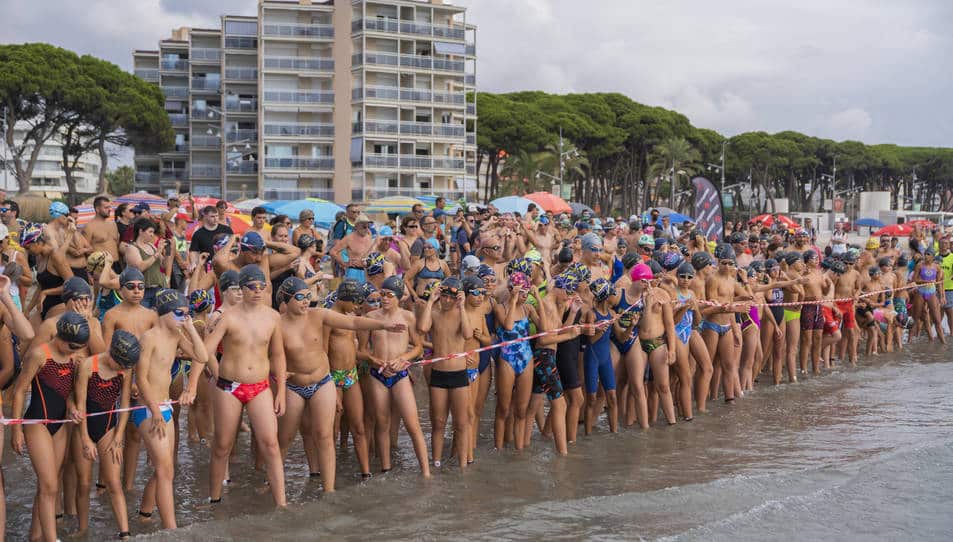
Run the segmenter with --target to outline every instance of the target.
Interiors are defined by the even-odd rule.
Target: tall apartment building
[[[455,198],[476,192],[475,26],[467,24],[465,9],[435,0],[335,0],[260,0],[256,17],[223,15],[220,29],[180,28],[155,51],[133,52],[135,74],[161,86],[176,135],[175,149],[156,155],[135,155],[137,188],[162,193],[191,190],[195,194],[234,198],[296,199],[313,196],[340,201],[357,201],[392,195],[437,194]]]

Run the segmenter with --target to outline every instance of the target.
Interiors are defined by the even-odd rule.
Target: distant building
[[[198,195],[292,199],[314,196],[339,201],[364,200],[390,195],[436,194],[456,198],[476,191],[475,26],[466,24],[466,9],[440,1],[391,0],[336,2],[260,0],[256,17],[223,15],[220,29],[180,28],[155,51],[134,51],[134,74],[161,86],[176,137],[175,148],[163,154],[135,156],[136,188],[161,193],[189,190]]]
[[[61,198],[68,192],[63,164],[62,147],[58,138],[54,136],[48,140],[41,149],[33,169],[30,184],[30,191],[52,199]],[[78,160],[73,173],[76,184],[76,191],[80,194],[96,194],[101,163],[98,153],[87,153]],[[19,186],[15,175],[11,167],[2,167],[0,174],[3,190],[11,194],[19,191]],[[0,137],[0,163],[6,164],[7,161],[12,160],[12,151],[6,144],[4,138]],[[27,130],[26,124],[18,123],[14,131],[14,148],[23,144],[23,136]]]

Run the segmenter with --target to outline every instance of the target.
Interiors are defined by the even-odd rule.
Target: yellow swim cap
[[[875,237],[872,237],[867,240],[866,247],[866,249],[876,249],[880,248],[880,246],[879,239]]]

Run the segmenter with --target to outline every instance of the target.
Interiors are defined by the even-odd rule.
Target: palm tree
[[[541,170],[538,156],[525,150],[520,150],[515,154],[507,155],[501,171],[502,180],[501,193],[521,195],[528,193],[535,192],[542,183],[538,181],[536,173]]]
[[[689,176],[699,167],[701,160],[700,152],[691,145],[684,137],[677,136],[670,138],[655,146],[652,155],[650,171],[654,177],[662,178],[667,177],[673,183],[670,187],[670,193],[674,196],[677,191],[678,178],[679,174],[683,173]],[[670,201],[670,206],[677,211],[673,196]]]

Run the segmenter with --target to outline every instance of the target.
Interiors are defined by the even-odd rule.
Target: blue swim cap
[[[49,211],[51,218],[56,218],[69,215],[69,209],[66,204],[57,201],[50,204]]]

